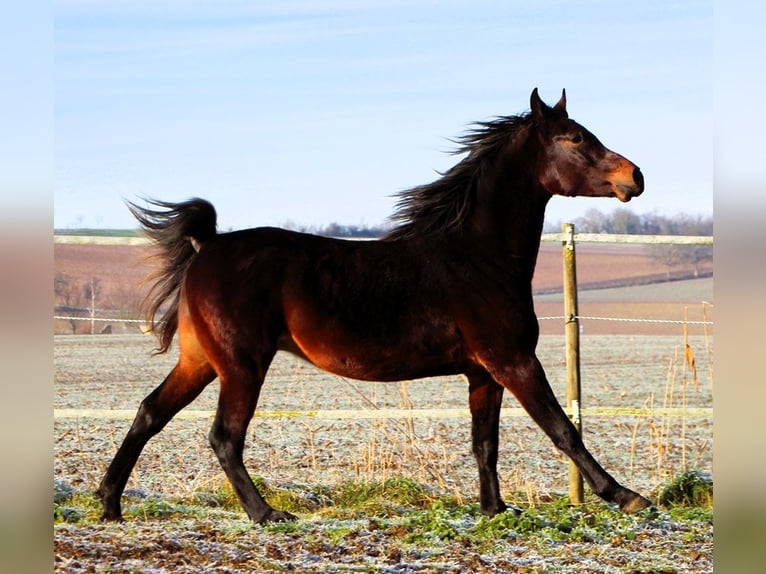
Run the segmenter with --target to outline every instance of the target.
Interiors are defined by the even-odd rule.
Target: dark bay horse
[[[530,112],[480,123],[460,140],[465,157],[436,181],[402,193],[394,220],[399,223],[383,240],[358,242],[324,238],[270,227],[216,234],[216,210],[201,198],[179,203],[152,201],[153,210],[128,204],[149,237],[154,240],[164,263],[147,298],[147,313],[165,353],[177,332],[180,352],[176,366],[159,386],[143,400],[132,425],[101,482],[98,493],[104,503],[103,520],[121,519],[120,497],[144,444],[217,377],[220,384],[219,404],[208,439],[250,519],[259,523],[295,518],[268,505],[260,495],[242,461],[245,438],[269,365],[278,350],[287,350],[334,374],[362,380],[390,381],[459,373],[467,376],[474,453],[479,469],[481,511],[490,517],[507,509],[500,495],[497,472],[499,414],[504,390],[509,390],[557,446],[573,460],[596,495],[630,513],[651,505],[649,500],[619,484],[589,453],[552,391],[535,353],[539,330],[533,307],[531,283],[538,253],[546,205],[552,195],[614,197],[626,202],[644,191],[644,178],[636,165],[604,147],[594,135],[567,116],[565,93],[554,107],[547,106],[533,90]]]

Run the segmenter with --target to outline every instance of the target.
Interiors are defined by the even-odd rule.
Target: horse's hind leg
[[[469,375],[469,404],[472,417],[472,442],[473,452],[478,465],[480,484],[480,504],[482,513],[489,516],[493,516],[508,509],[500,496],[497,469],[499,434],[499,420],[504,388],[498,384],[486,373]]]
[[[494,377],[511,391],[534,420],[551,439],[556,446],[573,460],[594,492],[606,501],[617,503],[622,511],[629,513],[636,512],[651,505],[650,501],[637,493],[622,486],[600,466],[584,445],[579,434],[559,404],[548,382],[541,365],[534,355],[518,359],[511,365],[492,372]]]
[[[97,494],[102,500],[104,506],[102,520],[122,520],[120,499],[130,474],[143,448],[150,438],[160,432],[173,416],[197,397],[207,384],[215,378],[216,374],[209,364],[189,361],[182,357],[171,372],[159,386],[142,401],[132,425],[117,452],[99,486]]]
[[[247,428],[253,416],[266,371],[273,356],[273,352],[258,364],[245,365],[229,361],[225,372],[220,374],[220,393],[217,413],[209,435],[210,443],[218,458],[221,465],[250,519],[258,523],[274,522],[294,519],[294,515],[273,509],[263,498],[255,486],[243,462],[243,452]]]

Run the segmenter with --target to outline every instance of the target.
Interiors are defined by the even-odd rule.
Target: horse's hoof
[[[512,512],[516,517],[520,517],[524,513],[524,509],[520,507],[513,505],[508,505],[506,508],[505,512]]]
[[[509,512],[513,513],[517,517],[524,513],[523,509],[514,505],[508,505],[503,502],[493,507],[485,509],[481,509],[481,513],[490,518],[492,518],[500,514],[504,513]]]
[[[486,516],[491,518],[506,511],[508,508],[506,504],[503,501],[499,501],[491,505],[483,506],[481,509],[481,513]]]
[[[271,511],[267,513],[264,517],[257,521],[259,524],[263,524],[284,522],[288,522],[297,520],[297,517],[288,512],[275,510],[272,509]]]
[[[635,495],[620,505],[620,510],[625,513],[629,514],[633,514],[650,507],[654,504],[648,499],[636,493]]]
[[[121,523],[125,521],[120,512],[117,514],[104,512],[100,518],[100,522],[112,522]]]

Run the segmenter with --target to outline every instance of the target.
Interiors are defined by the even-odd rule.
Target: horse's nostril
[[[642,190],[643,190],[644,186],[644,179],[643,175],[641,171],[638,167],[636,167],[633,172],[633,178],[636,185]]]

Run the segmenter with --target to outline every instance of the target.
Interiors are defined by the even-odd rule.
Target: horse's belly
[[[405,376],[403,371],[380,361],[365,361],[348,354],[323,354],[313,353],[307,355],[307,359],[313,364],[326,371],[339,376],[361,380],[376,381],[399,380],[410,377]]]
[[[350,341],[337,333],[328,333],[320,337],[302,336],[292,333],[292,340],[302,356],[321,369],[340,376],[361,380],[376,381],[398,381],[460,372],[463,361],[462,346],[456,338],[440,336],[415,339],[406,336],[390,341],[379,341],[362,338]]]

